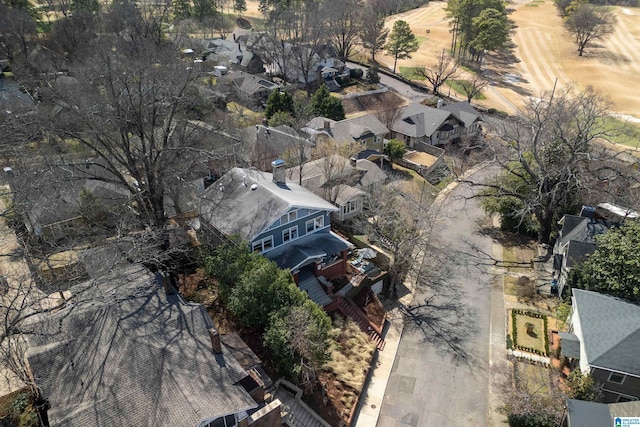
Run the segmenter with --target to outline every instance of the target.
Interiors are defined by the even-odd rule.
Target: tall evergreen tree
[[[394,63],[393,72],[396,73],[397,59],[406,59],[411,58],[411,54],[418,50],[419,43],[416,37],[412,32],[407,21],[399,20],[394,23],[392,32],[390,33],[388,41],[385,47],[386,52],[394,58]]]

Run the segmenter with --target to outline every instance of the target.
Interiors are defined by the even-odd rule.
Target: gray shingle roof
[[[292,207],[336,211],[338,208],[306,189],[290,181],[283,185],[279,185],[273,182],[271,173],[239,168],[234,168],[208,188],[201,197],[199,211],[202,220],[206,221],[227,235],[237,235],[242,238],[249,241]],[[250,189],[255,183],[255,190]]]
[[[399,117],[392,126],[392,130],[401,134],[419,138],[426,136],[430,136],[450,117],[451,112],[441,109],[428,107],[414,102],[408,105],[401,113]]]
[[[468,127],[476,121],[481,119],[481,114],[471,106],[469,102],[465,101],[445,105],[441,109],[451,112],[457,119],[463,123],[465,127]]]
[[[568,427],[594,427],[613,426],[616,417],[637,417],[640,412],[640,401],[624,402],[607,404],[577,400],[571,399],[567,399],[567,415]]]
[[[563,245],[572,240],[590,243],[594,242],[594,237],[607,232],[609,228],[609,224],[602,220],[596,220],[589,218],[585,218],[572,215],[565,215],[563,218],[563,225],[561,233],[560,244]]]
[[[572,268],[578,266],[586,259],[588,255],[592,253],[597,249],[597,245],[595,243],[585,242],[574,240],[570,240],[568,244],[566,255],[566,267]]]
[[[42,319],[34,327],[40,334],[31,337],[27,358],[44,394],[51,402],[49,416],[52,426],[76,427],[95,426],[115,427],[120,426],[193,426],[203,419],[251,409],[256,405],[247,392],[236,383],[247,375],[225,347],[221,356],[213,354],[207,330],[213,325],[203,305],[186,303],[178,297],[167,297],[152,274],[139,265],[131,265],[101,278],[72,287],[73,305]]]
[[[319,133],[324,133],[333,139],[336,143],[355,142],[357,139],[370,134],[377,136],[384,136],[390,132],[374,115],[367,114],[364,115],[339,121],[332,120],[322,117],[315,117],[305,125],[306,132],[313,136]],[[327,122],[329,125],[329,130],[324,126]]]
[[[574,309],[577,309],[582,331],[581,341],[584,345],[586,358],[589,365],[627,373],[640,377],[640,359],[637,352],[640,347],[640,306],[627,302],[623,300],[596,292],[574,289],[573,294]]]
[[[558,332],[561,339],[562,351],[562,355],[572,358],[578,359],[580,356],[580,342],[577,336],[570,333]]]

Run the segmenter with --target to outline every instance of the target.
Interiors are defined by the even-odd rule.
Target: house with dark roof
[[[596,206],[583,206],[579,216],[566,214],[559,222],[561,228],[553,249],[554,259],[554,276],[557,282],[559,296],[563,296],[568,292],[567,283],[568,276],[571,270],[581,265],[597,248],[595,240],[597,236],[605,233],[612,227],[618,226],[625,221],[637,220],[640,216],[637,211],[611,203],[601,203]]]
[[[166,287],[161,275],[155,275],[139,264],[128,264],[112,270],[107,274],[72,287],[63,309],[35,316],[31,326],[35,333],[28,336],[29,347],[26,356],[30,369],[43,395],[50,403],[48,414],[50,425],[60,427],[177,426],[196,427],[247,425],[250,416],[259,406],[247,391],[254,385],[250,377],[221,341],[205,308],[199,304],[189,303]]]
[[[424,146],[429,145],[445,145],[464,137],[476,136],[480,131],[480,124],[481,116],[469,105],[457,105],[469,103],[454,103],[438,109],[413,102],[405,107],[391,126],[391,137],[404,141],[408,148],[418,151],[425,151]]]
[[[387,176],[377,165],[367,159],[348,159],[337,154],[306,163],[302,168],[296,167],[290,168],[287,173],[288,177],[295,182],[302,182],[302,186],[308,189],[317,195],[337,205],[339,211],[333,214],[336,220],[343,221],[354,217],[362,213],[365,198],[372,189],[385,183]]]
[[[618,298],[590,291],[576,289],[572,290],[572,312],[569,332],[560,334],[563,355],[577,362],[583,373],[590,373],[594,380],[602,386],[603,400],[606,404],[640,399],[640,358],[637,353],[640,348],[640,306],[628,302]]]
[[[613,403],[608,404],[571,399],[567,399],[567,405],[566,418],[562,426],[569,427],[592,427],[615,426],[622,425],[623,418],[632,419],[640,419],[640,401]],[[635,425],[630,423],[626,425]]]
[[[332,120],[322,117],[317,117],[308,122],[303,129],[315,143],[328,138],[337,144],[352,143],[358,143],[362,148],[362,150],[375,150],[382,153],[383,147],[383,140],[388,135],[389,131],[374,115],[368,114],[339,121]]]
[[[234,168],[209,187],[201,196],[198,207],[202,231],[215,236],[237,237],[248,243],[251,249],[274,261],[282,268],[290,269],[296,281],[300,283],[299,277],[312,278],[320,276],[330,280],[346,275],[346,256],[351,244],[331,231],[330,214],[339,211],[337,207],[303,187],[287,179],[284,161],[277,160],[273,162],[273,174],[249,169]],[[323,300],[322,305],[331,301]]]
[[[570,271],[582,264],[589,254],[593,253],[597,248],[594,238],[599,235],[606,233],[611,225],[608,221],[601,219],[566,214],[559,222],[562,227],[553,248],[554,260],[554,277],[556,277],[558,290],[558,295],[563,296],[567,291],[567,281]]]
[[[98,162],[88,161],[75,164],[53,165],[24,170],[12,170],[9,179],[14,198],[14,203],[29,233],[44,239],[53,241],[73,234],[84,228],[82,213],[83,203],[87,201],[86,196],[90,195],[96,207],[106,211],[116,212],[128,202],[132,193],[120,183],[119,178],[113,175]]]

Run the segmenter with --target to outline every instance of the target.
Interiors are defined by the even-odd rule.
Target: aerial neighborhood
[[[632,85],[640,65],[640,41],[628,30],[640,26],[640,11],[634,2],[524,0],[506,3],[484,0],[324,0],[124,1],[0,0],[0,427],[342,427],[427,426],[595,427],[640,426],[640,86]]]

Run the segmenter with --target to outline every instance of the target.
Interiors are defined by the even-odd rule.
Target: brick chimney
[[[280,159],[276,159],[271,163],[273,176],[273,182],[277,184],[286,184],[286,175],[285,164],[284,160]]]
[[[219,333],[215,327],[214,327],[208,330],[211,342],[213,352],[216,354],[222,354],[222,348],[221,344],[220,335]]]
[[[325,131],[329,131],[330,129],[330,121],[328,120],[324,120],[323,124],[323,128]]]

